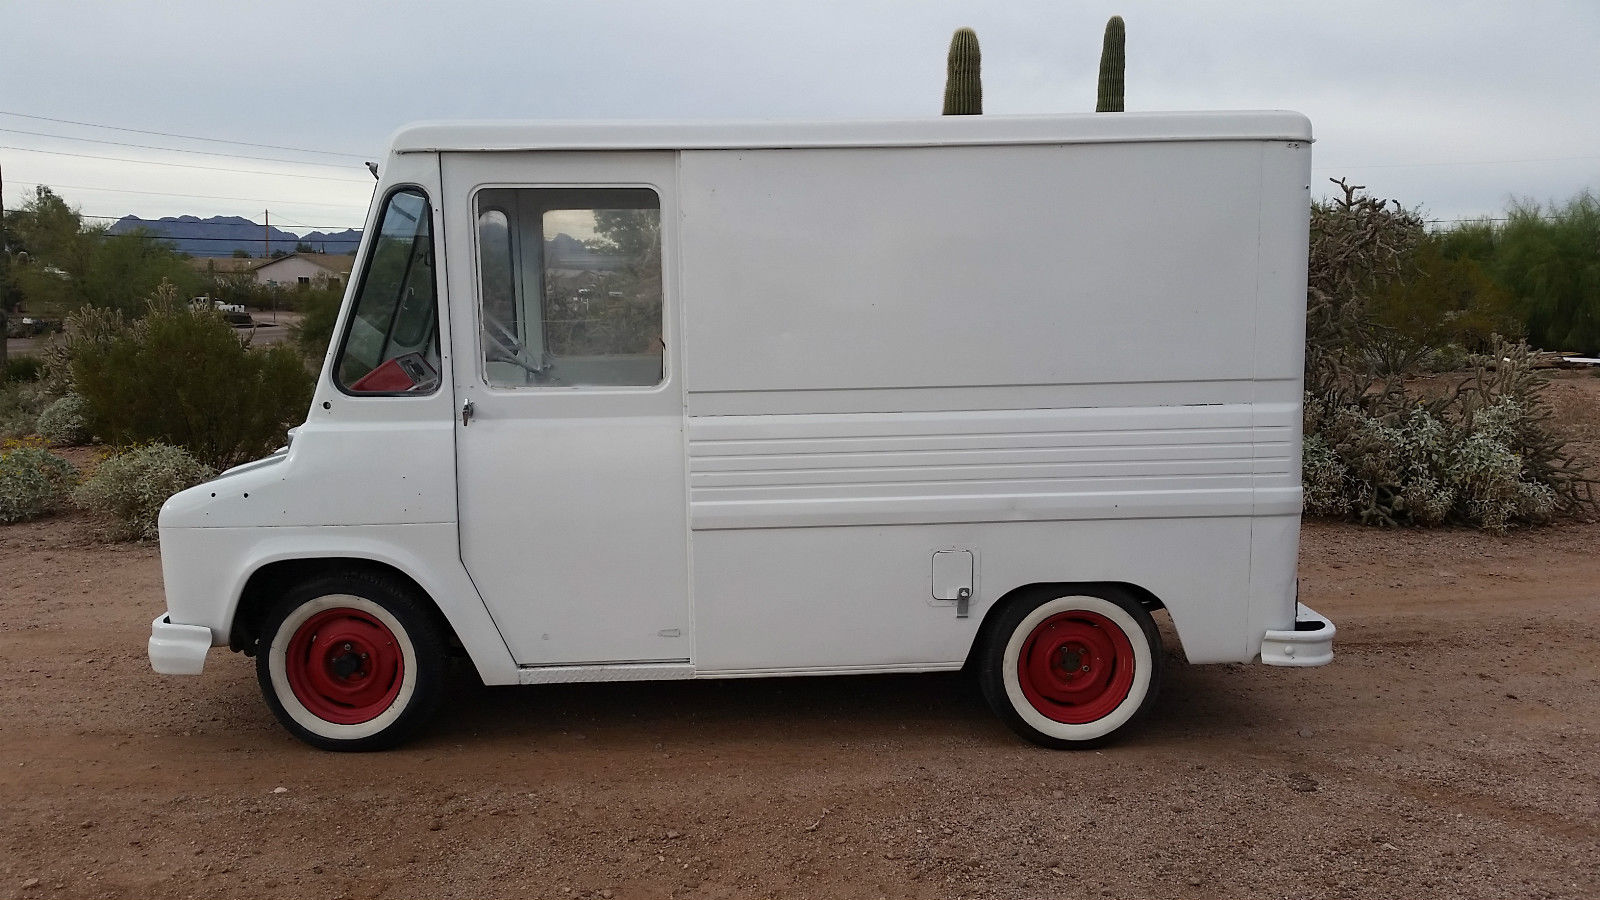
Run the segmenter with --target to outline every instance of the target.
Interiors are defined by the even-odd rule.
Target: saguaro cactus
[[[1098,82],[1097,112],[1124,112],[1125,25],[1121,16],[1112,16],[1108,21],[1105,29]]]
[[[952,36],[947,59],[947,77],[943,105],[943,115],[978,115],[982,113],[982,93],[980,75],[980,52],[976,33],[970,28],[963,27],[956,30]]]

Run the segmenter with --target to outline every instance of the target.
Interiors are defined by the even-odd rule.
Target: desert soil
[[[92,523],[75,514],[0,530],[0,897],[1038,897],[1597,897],[1600,882],[1600,524],[1571,524],[1495,536],[1462,530],[1387,531],[1308,521],[1301,546],[1302,598],[1338,622],[1335,663],[1317,670],[1187,665],[1174,648],[1154,713],[1118,743],[1098,751],[1056,753],[1028,746],[1006,730],[959,675],[486,689],[459,671],[444,710],[423,738],[388,754],[318,753],[287,736],[260,700],[250,660],[215,649],[201,678],[163,678],[150,673],[144,649],[150,619],[164,609],[156,547],[95,543]],[[1558,407],[1592,449],[1600,379],[1565,376],[1554,387]]]

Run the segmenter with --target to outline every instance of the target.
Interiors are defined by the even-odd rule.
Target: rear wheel
[[[1159,690],[1161,655],[1160,640],[1150,616],[1138,602],[1118,591],[1098,588],[1045,591],[1022,598],[1003,611],[984,643],[978,676],[985,698],[998,715],[1027,740],[1056,749],[1085,748],[1103,744],[1147,709]]]
[[[256,657],[258,679],[269,706],[283,725],[300,739],[321,749],[351,751],[386,749],[404,741],[430,718],[440,699],[445,654],[440,637],[415,592],[389,579],[359,571],[317,577],[290,589],[265,620]]]

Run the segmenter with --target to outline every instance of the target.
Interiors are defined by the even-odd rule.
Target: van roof
[[[947,116],[876,120],[618,121],[452,121],[415,123],[397,131],[391,143],[393,153],[450,151],[758,149],[816,147],[876,147],[1266,140],[1311,141],[1311,122],[1302,114],[1286,111],[1231,111],[1227,112],[1170,112],[1020,116]]]

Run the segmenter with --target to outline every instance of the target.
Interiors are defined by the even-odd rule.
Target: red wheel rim
[[[1134,677],[1134,656],[1132,644],[1123,630],[1105,616],[1081,609],[1053,615],[1038,624],[1026,638],[1018,658],[1018,677],[1021,690],[1035,710],[1054,721],[1066,724],[1086,724],[1106,717],[1127,699]]]
[[[400,692],[404,671],[403,656],[395,636],[383,622],[367,612],[350,608],[336,608],[317,613],[300,625],[289,642],[286,657],[286,675],[293,694],[310,713],[332,724],[353,725],[371,721],[390,707]]]

